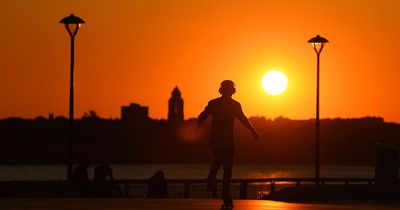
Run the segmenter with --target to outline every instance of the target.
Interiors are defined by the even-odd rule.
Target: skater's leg
[[[213,148],[214,159],[210,168],[209,173],[207,180],[207,185],[208,183],[207,189],[210,191],[216,191],[217,187],[216,176],[221,165],[222,165],[222,161],[220,157],[219,152],[214,149]]]
[[[208,179],[215,179],[219,169],[223,162],[223,160],[221,154],[221,153],[218,148],[213,148],[212,146],[212,151],[214,158],[214,159],[211,165],[209,172]]]
[[[216,179],[216,176],[221,165],[222,164],[220,160],[216,159],[214,159],[210,168],[208,176],[208,179]]]
[[[223,180],[222,195],[223,199],[225,198],[229,198],[230,200],[230,193],[229,195],[231,182],[232,172],[233,160],[233,156],[229,154],[225,157],[224,158],[223,171],[224,169]]]
[[[207,180],[207,190],[212,191],[216,191],[217,187],[216,176],[219,169],[221,165],[221,162],[217,160],[214,160],[210,168],[209,174]]]

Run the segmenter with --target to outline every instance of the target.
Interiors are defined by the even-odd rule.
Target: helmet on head
[[[226,80],[222,81],[220,85],[219,92],[223,95],[225,94],[232,95],[236,92],[235,85],[235,83],[233,81],[229,80]]]

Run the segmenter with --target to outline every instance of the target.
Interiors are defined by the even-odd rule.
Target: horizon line
[[[400,122],[390,121],[385,121],[384,117],[379,116],[365,115],[366,116],[356,117],[332,117],[320,118],[320,120],[340,120],[361,119],[375,119],[388,123],[393,123],[400,124]],[[57,115],[49,116],[53,113],[50,113],[47,118],[43,115],[39,115],[33,118],[18,116],[12,116],[8,117],[0,118],[0,120],[17,119],[28,120],[33,120],[42,119],[47,120],[59,118],[63,118],[67,119],[69,118],[63,115]],[[301,119],[293,118],[286,117],[281,115],[273,118],[274,117],[269,117],[258,115],[254,115],[256,116],[248,116],[249,119],[254,118],[263,118],[270,121],[282,120],[303,121],[307,121],[314,120],[317,118],[305,118]],[[105,117],[97,116],[96,114],[95,118],[99,119],[108,120],[122,120],[121,117]],[[150,120],[161,121],[168,121],[168,119],[164,118],[153,118],[148,116],[149,121]],[[185,119],[184,120],[184,121],[188,121],[193,120],[198,118],[196,117],[190,117]],[[87,118],[91,118],[83,116],[78,118],[74,118],[74,120],[78,120]]]

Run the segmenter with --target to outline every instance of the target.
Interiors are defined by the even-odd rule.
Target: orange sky
[[[218,87],[221,80],[230,78],[236,82],[237,94],[233,97],[241,102],[247,116],[263,115],[271,119],[281,115],[294,119],[315,118],[316,55],[307,41],[318,33],[330,41],[321,55],[321,117],[343,117],[382,116],[387,121],[400,122],[400,64],[399,60],[400,40],[400,0],[334,0],[330,1],[316,0],[242,0],[218,0],[84,0],[1,0],[0,5],[0,25],[2,29],[0,36],[0,118],[15,116],[31,118],[52,112],[56,115],[68,115],[69,75],[69,38],[64,28],[58,21],[72,12],[87,22],[80,30],[76,39],[75,116],[80,117],[84,112],[93,109],[102,117],[119,117],[120,106],[135,102],[148,106],[151,117],[160,119],[167,117],[167,101],[175,84],[180,88],[185,102],[185,118],[197,116],[210,99],[218,96]],[[278,96],[267,95],[261,88],[260,80],[265,71],[272,69],[282,70],[287,76],[289,81],[287,92]]]

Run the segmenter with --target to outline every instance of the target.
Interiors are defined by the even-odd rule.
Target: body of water
[[[209,165],[112,165],[115,179],[146,179],[153,175],[158,170],[163,170],[167,179],[205,179],[208,174]],[[314,177],[314,166],[304,166],[268,165],[234,165],[233,170],[233,178],[293,178]],[[0,166],[0,181],[19,180],[62,180],[66,178],[67,165],[8,165],[6,166]],[[322,166],[320,176],[324,178],[374,178],[374,167],[362,166]],[[89,168],[89,177],[93,179],[94,166]],[[219,177],[222,178],[222,167],[219,173]]]

